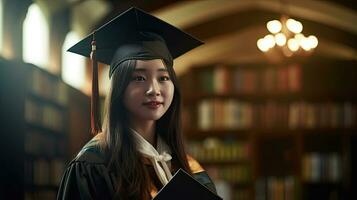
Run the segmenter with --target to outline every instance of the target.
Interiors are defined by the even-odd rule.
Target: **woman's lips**
[[[155,109],[160,107],[163,103],[158,101],[149,101],[151,102],[147,102],[143,103],[143,105],[148,107],[152,109]]]

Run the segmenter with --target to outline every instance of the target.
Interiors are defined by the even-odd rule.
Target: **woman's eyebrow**
[[[168,72],[166,71],[169,71],[165,68],[159,68],[158,71]]]
[[[136,71],[141,72],[141,71],[145,72],[147,70],[144,68],[135,68],[134,71]]]

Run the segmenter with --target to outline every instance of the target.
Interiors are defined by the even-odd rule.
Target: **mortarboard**
[[[179,169],[172,178],[158,193],[153,200],[168,200],[166,199],[175,200],[183,200],[181,199],[190,200],[195,200],[199,199],[204,200],[222,200],[222,198],[217,195],[210,190],[195,179],[182,169]]]
[[[134,59],[140,60],[157,59],[163,59],[166,65],[172,66],[174,59],[204,43],[174,26],[154,16],[149,14],[142,10],[133,6],[93,32],[75,45],[68,49],[68,51],[87,57],[91,57],[93,61],[92,99],[91,102],[91,119],[92,133],[96,134],[101,130],[101,126],[98,109],[99,92],[98,85],[98,70],[97,61],[110,65],[109,78],[112,75],[118,65],[125,60]]]

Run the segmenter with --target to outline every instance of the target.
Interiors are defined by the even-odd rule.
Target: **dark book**
[[[222,198],[217,195],[210,190],[205,186],[200,183],[195,179],[183,170],[179,169],[175,174],[171,180],[161,189],[153,200],[183,200],[181,199],[190,200],[198,200],[196,199],[205,200],[222,200]]]

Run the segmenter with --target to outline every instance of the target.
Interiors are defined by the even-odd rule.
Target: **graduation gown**
[[[70,162],[62,178],[57,196],[57,200],[78,199],[84,200],[97,199],[105,200],[106,199],[112,199],[116,188],[116,179],[113,172],[107,168],[106,157],[105,153],[100,150],[98,142],[99,140],[96,136],[84,146],[75,159]],[[194,158],[187,156],[190,167],[194,178],[212,191],[216,193],[215,187],[208,175]],[[144,162],[148,170],[151,180],[151,187],[150,185],[151,196],[154,197],[161,188],[162,186],[156,175],[153,167],[149,161]]]

